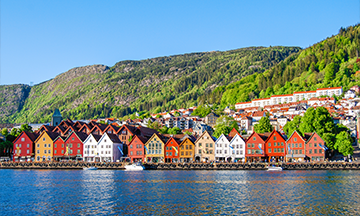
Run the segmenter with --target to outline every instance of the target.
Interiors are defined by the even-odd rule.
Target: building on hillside
[[[348,99],[357,97],[356,96],[356,92],[353,90],[349,90],[345,92],[344,97],[344,98]]]
[[[305,144],[306,140],[296,131],[295,130],[286,142],[287,149],[286,150],[286,160],[289,161],[300,161],[298,162],[304,161],[305,157]]]
[[[35,133],[27,132],[23,131],[13,142],[13,161],[25,162],[26,161],[34,161],[35,157],[35,145],[34,143],[38,136],[39,135]]]
[[[195,161],[201,162],[205,162],[214,161],[215,159],[215,141],[208,131],[205,130],[197,139],[194,144],[195,144]]]
[[[59,110],[60,109],[56,109],[54,112],[53,116],[52,114],[51,122],[51,126],[55,126],[59,125],[62,120],[62,116]]]
[[[219,117],[219,116],[212,112],[210,113],[206,116],[205,116],[204,120],[205,124],[210,125],[208,126],[214,127],[216,125],[216,121]]]
[[[193,129],[193,135],[197,137],[201,135],[206,131],[210,134],[212,134],[212,130],[210,126],[205,124],[201,122],[196,122],[192,129]]]

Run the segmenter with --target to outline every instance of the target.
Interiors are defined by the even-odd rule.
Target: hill
[[[2,122],[49,122],[54,109],[59,108],[65,118],[78,119],[86,119],[102,117],[120,117],[136,111],[149,111],[156,112],[195,105],[203,95],[213,91],[219,86],[225,86],[241,80],[254,74],[261,74],[293,54],[298,53],[301,49],[297,47],[251,47],[222,52],[217,51],[188,54],[156,58],[138,61],[120,61],[112,67],[101,65],[95,65],[75,68],[59,75],[53,79],[31,87],[27,97],[23,97],[16,109],[12,109],[8,113],[0,114]],[[7,101],[9,97],[3,98],[0,94],[0,100]]]
[[[199,98],[199,103],[211,103],[215,102],[221,104],[222,106],[233,105],[238,102],[243,102],[258,98],[265,98],[273,95],[290,94],[295,91],[314,90],[318,88],[343,86],[344,90],[348,90],[352,85],[360,85],[360,59],[358,58],[360,46],[360,24],[346,28],[341,28],[338,34],[328,38],[308,48],[288,57],[275,66],[263,73],[256,73],[241,79],[228,85],[219,86],[212,91],[205,94]]]

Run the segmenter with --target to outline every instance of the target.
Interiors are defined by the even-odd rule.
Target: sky
[[[73,68],[87,65],[100,64],[111,66],[120,61],[127,60],[139,60],[156,57],[196,52],[215,51],[223,51],[252,46],[298,46],[305,48],[338,33],[341,27],[346,27],[360,23],[360,0],[334,1],[330,0],[270,1],[221,0],[217,1],[206,0],[142,1],[108,0],[104,1],[92,0],[63,0],[59,1],[37,0],[1,0],[0,7],[0,85],[9,84],[37,84],[50,79]]]

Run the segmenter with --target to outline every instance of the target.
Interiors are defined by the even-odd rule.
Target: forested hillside
[[[52,113],[57,107],[61,110],[64,117],[68,117],[72,119],[86,119],[102,117],[120,117],[136,111],[147,111],[156,112],[195,105],[198,103],[198,99],[206,92],[211,92],[219,86],[226,86],[234,82],[241,80],[249,75],[261,73],[276,65],[287,57],[300,51],[298,47],[251,47],[223,52],[219,51],[187,54],[149,59],[140,61],[122,61],[111,67],[97,65],[74,68],[50,80],[32,87],[29,94],[20,110],[3,116],[2,122],[49,122]]]
[[[245,77],[238,81],[226,86],[220,86],[199,98],[199,103],[220,103],[222,106],[233,105],[238,102],[248,101],[253,99],[270,97],[271,95],[290,94],[295,91],[310,90],[314,90],[318,88],[342,86],[346,90],[355,85],[360,85],[360,72],[357,73],[360,67],[360,59],[358,58],[360,46],[360,25],[345,28],[341,28],[338,35],[326,39],[294,55],[290,56],[275,66],[263,73],[258,73]]]

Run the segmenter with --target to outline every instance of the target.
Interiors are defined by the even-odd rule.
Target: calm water
[[[147,214],[158,215],[197,215],[201,214],[212,215],[233,215],[242,214],[269,215],[277,214],[308,215],[318,214],[335,215],[339,214],[352,215],[360,215],[360,172],[356,171],[287,171],[279,172],[257,171],[146,171],[134,172],[113,170],[109,171],[98,170],[94,171],[73,170],[69,171],[53,170],[0,170],[0,203],[1,215],[87,215],[91,214],[102,215],[132,214],[137,215]]]

